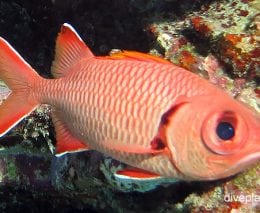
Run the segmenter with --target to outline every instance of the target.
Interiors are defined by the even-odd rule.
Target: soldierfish
[[[98,57],[93,54],[73,28],[68,24],[63,24],[56,42],[56,55],[51,69],[54,79],[44,79],[16,52],[6,40],[0,38],[0,77],[12,91],[8,98],[0,107],[0,135],[1,137],[22,119],[33,111],[39,104],[43,103],[51,105],[53,109],[53,121],[55,126],[57,142],[56,150],[57,154],[91,149],[99,151],[131,166],[125,170],[118,171],[118,174],[137,178],[170,177],[185,180],[210,180],[222,178],[235,174],[258,162],[260,158],[260,120],[259,115],[244,104],[235,100],[223,91],[207,81],[196,75],[161,58],[142,53],[131,51],[125,51],[108,56]]]

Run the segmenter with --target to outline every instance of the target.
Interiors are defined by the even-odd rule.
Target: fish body
[[[56,129],[57,145],[56,150],[58,154],[69,152],[92,149],[99,151],[127,164],[135,168],[120,172],[123,175],[140,178],[146,178],[162,176],[188,180],[209,180],[223,178],[237,173],[260,160],[260,120],[258,115],[243,104],[236,101],[223,91],[196,75],[163,59],[141,53],[127,51],[104,57],[95,57],[72,27],[64,23],[56,43],[56,55],[52,67],[52,73],[55,79],[45,79],[40,77],[4,39],[0,39],[0,76],[13,92],[0,107],[0,135],[4,135],[8,131],[18,122],[36,108],[40,104],[45,103],[53,106],[53,121]],[[19,102],[22,107],[14,113]]]

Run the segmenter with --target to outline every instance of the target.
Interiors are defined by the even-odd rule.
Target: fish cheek
[[[209,111],[205,110],[201,111],[201,106],[193,103],[189,104],[186,104],[179,107],[175,113],[168,116],[168,121],[165,127],[165,132],[167,144],[172,154],[172,158],[176,168],[178,169],[185,179],[190,180],[211,180],[216,179],[218,173],[223,171],[223,165],[225,168],[225,162],[217,162],[214,168],[208,161],[209,158],[218,160],[223,157],[209,149],[205,144],[202,137],[203,125],[207,118]],[[210,135],[214,133],[211,129],[208,133]]]

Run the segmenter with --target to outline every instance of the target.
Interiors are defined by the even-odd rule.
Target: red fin
[[[117,177],[123,178],[123,176],[128,177],[126,178],[137,179],[143,180],[145,179],[149,179],[160,178],[161,176],[154,173],[139,169],[135,168],[125,168],[127,169],[119,170],[117,171],[116,174]]]
[[[105,58],[113,59],[118,60],[123,59],[132,60],[136,60],[150,62],[156,62],[166,64],[172,64],[171,62],[159,57],[148,54],[143,53],[134,51],[125,51],[121,52],[114,53],[110,56],[106,56]]]
[[[0,104],[0,137],[4,135],[6,133],[20,121],[34,110],[37,106],[37,104],[32,104],[27,102],[25,97],[23,93],[16,93],[18,94],[12,93],[8,98],[1,106]]]
[[[154,154],[163,153],[165,151],[164,149],[160,150],[152,149],[152,147],[145,147],[138,145],[122,144],[116,141],[106,141],[102,143],[105,146],[109,149],[125,152],[129,153],[142,154]]]
[[[67,72],[75,63],[84,58],[89,58],[94,57],[94,56],[90,50],[71,25],[70,25],[66,23],[62,25],[61,29],[56,41],[55,58],[52,65],[51,71],[54,77],[56,78],[63,77]]]
[[[7,99],[0,107],[0,136],[4,135],[8,131],[22,119],[26,116],[36,108],[38,104],[37,100],[29,100],[30,89],[31,87],[31,82],[35,82],[39,76],[31,67],[14,49],[9,43],[2,38],[0,38],[0,79],[2,79],[12,91],[11,95],[9,95]]]
[[[64,123],[60,120],[58,115],[56,114],[58,113],[53,113],[52,117],[53,121],[55,127],[57,144],[56,145],[56,155],[60,155],[71,152],[76,152],[89,150],[88,146],[84,143],[82,142],[78,139],[73,136],[69,131]]]
[[[33,70],[33,69],[15,50],[7,41],[0,37],[0,79],[2,79],[12,91],[19,91],[22,89],[28,89],[28,85],[36,78],[40,76]]]

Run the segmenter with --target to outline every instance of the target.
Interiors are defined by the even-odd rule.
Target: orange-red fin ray
[[[73,65],[84,58],[90,58],[94,57],[94,56],[90,50],[71,25],[70,25],[66,23],[62,25],[61,29],[56,41],[55,55],[55,59],[53,62],[51,70],[52,73],[55,78],[59,78],[65,76],[66,74]]]
[[[61,117],[56,113],[58,112],[54,112],[52,115],[52,117],[56,133],[56,138],[57,142],[56,147],[56,155],[58,155],[58,156],[66,153],[77,152],[89,150],[89,147],[84,143],[72,135],[64,123],[59,117]]]
[[[161,178],[161,176],[157,174],[147,171],[132,167],[127,167],[127,168],[120,170],[116,171],[115,175],[119,178],[137,179],[140,180],[154,179]]]
[[[0,104],[0,137],[4,135],[6,133],[20,121],[34,110],[37,106],[37,104],[28,103],[25,98],[24,94],[22,93],[12,93],[8,98],[6,101],[5,100],[1,106]]]
[[[109,56],[104,57],[108,59],[121,60],[123,59],[128,60],[134,60],[150,62],[154,62],[166,64],[172,64],[171,62],[159,57],[148,54],[135,51],[124,51],[120,52],[114,53]]]
[[[35,83],[40,77],[33,69],[6,40],[0,37],[0,79],[4,81],[12,92],[4,102],[0,106],[0,137],[6,133],[13,127],[21,120],[29,114],[36,108],[38,104],[38,100],[34,100],[34,99],[30,97],[30,91],[32,83]]]
[[[16,90],[19,91],[28,89],[28,85],[39,76],[33,69],[20,55],[6,40],[0,37],[0,79],[2,79],[12,91]]]

